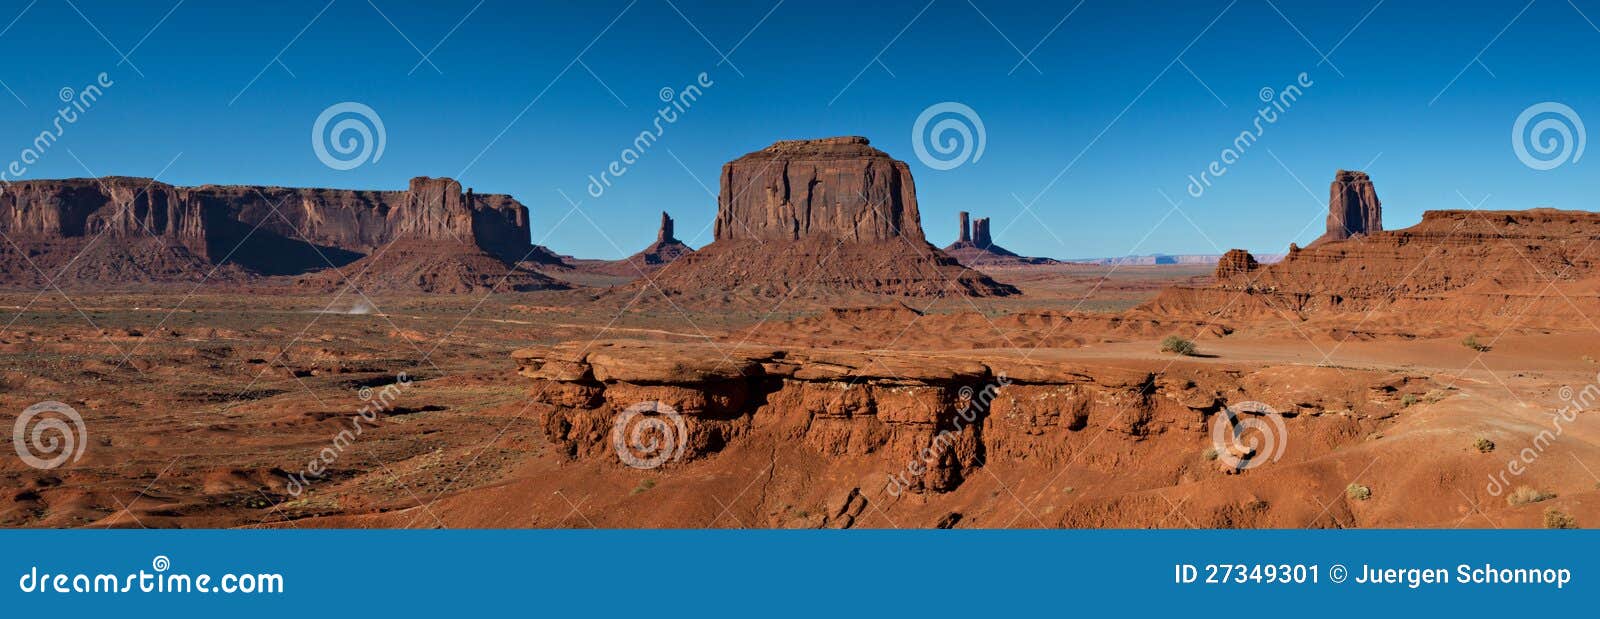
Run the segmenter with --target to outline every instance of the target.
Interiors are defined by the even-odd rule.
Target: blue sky
[[[204,1],[7,0],[0,4],[0,53],[11,59],[0,72],[0,160],[10,161],[53,121],[59,90],[87,86],[104,70],[116,84],[25,175],[32,179],[108,175],[155,176],[175,184],[231,183],[398,189],[413,175],[454,176],[481,192],[511,193],[533,210],[534,239],[563,253],[618,258],[652,241],[659,210],[672,212],[681,237],[697,246],[709,241],[718,177],[721,163],[781,139],[857,134],[912,166],[928,238],[939,246],[953,240],[957,210],[990,217],[997,242],[1026,255],[1078,257],[1149,253],[1205,253],[1236,247],[1271,253],[1321,234],[1328,184],[1337,168],[1367,168],[1377,185],[1390,229],[1414,224],[1426,208],[1593,208],[1600,154],[1541,172],[1521,163],[1512,146],[1511,127],[1525,107],[1552,100],[1600,120],[1600,33],[1586,15],[1600,18],[1600,0],[1480,2],[1352,1],[1017,2],[952,0],[889,2],[627,0],[575,2],[323,0],[246,3]],[[343,172],[323,165],[311,148],[310,129],[321,110],[345,100],[367,104],[381,117],[387,138],[382,158]],[[985,124],[983,157],[950,170],[930,169],[913,152],[911,128],[922,109],[947,100],[969,105]],[[715,84],[599,199],[584,188],[641,131],[652,127],[662,87],[681,89],[704,71]],[[1186,183],[1254,122],[1262,88],[1283,89],[1303,71],[1314,84],[1199,199],[1185,192]],[[559,191],[581,204],[574,213]]]

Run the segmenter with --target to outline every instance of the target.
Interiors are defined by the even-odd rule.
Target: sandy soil
[[[1013,347],[998,340],[988,352],[1062,364],[1082,363],[1219,373],[1279,391],[1377,393],[1398,379],[1402,389],[1375,400],[1364,414],[1322,409],[1292,417],[1284,458],[1231,476],[1208,459],[1206,432],[1171,432],[1135,438],[1105,431],[1085,433],[1062,462],[1011,460],[982,467],[951,492],[888,495],[876,462],[829,457],[781,434],[751,433],[709,457],[648,472],[572,457],[547,437],[509,353],[521,347],[601,337],[686,342],[759,340],[828,310],[799,301],[755,310],[682,307],[645,289],[633,300],[558,292],[418,297],[188,295],[186,290],[129,294],[0,294],[0,409],[19,411],[44,399],[65,402],[83,417],[83,458],[54,469],[38,470],[13,457],[0,458],[0,527],[636,527],[840,526],[873,527],[1543,527],[1552,510],[1584,527],[1600,520],[1600,420],[1586,407],[1558,426],[1552,416],[1587,389],[1600,394],[1600,332],[1508,331],[1484,353],[1460,345],[1463,335],[1339,340],[1332,330],[1269,323],[1226,333],[1196,328],[1199,357],[1176,357],[1159,351],[1163,333],[1095,331]],[[1005,300],[930,299],[907,302],[929,317],[966,315],[970,325],[1011,317],[1026,329],[1028,311],[1119,311],[1152,297],[1163,284],[1199,282],[1206,268],[1062,266],[991,274],[1028,292]],[[939,332],[908,329],[901,349],[940,349]],[[861,350],[883,346],[897,325],[885,325]]]

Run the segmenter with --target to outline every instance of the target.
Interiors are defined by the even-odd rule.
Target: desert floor
[[[63,401],[83,415],[87,442],[82,459],[52,470],[33,469],[14,457],[0,458],[0,527],[802,527],[865,497],[853,520],[856,527],[1542,527],[1552,511],[1585,527],[1600,521],[1600,420],[1586,409],[1557,424],[1567,399],[1600,393],[1600,333],[1517,331],[1499,335],[1486,353],[1463,347],[1461,337],[1355,338],[1284,322],[1199,339],[1202,356],[1179,359],[1159,351],[1159,336],[1037,350],[1038,359],[1080,364],[1114,363],[1233,372],[1284,391],[1372,393],[1383,413],[1342,420],[1349,412],[1320,411],[1291,418],[1291,442],[1283,459],[1237,475],[1222,474],[1209,460],[1207,434],[1164,435],[1141,440],[1090,437],[1062,467],[995,462],[948,493],[891,496],[867,480],[882,473],[776,437],[752,437],[704,459],[665,471],[639,471],[606,463],[571,459],[547,440],[509,354],[524,346],[597,338],[687,342],[715,340],[820,312],[802,302],[738,310],[685,308],[644,290],[637,299],[591,298],[569,292],[366,299],[360,295],[192,294],[181,289],[148,293],[0,293],[0,409],[19,411],[41,400]],[[975,311],[991,316],[1038,310],[1116,313],[1151,297],[1163,285],[1205,280],[1211,267],[1063,267],[992,273],[1028,292],[1016,299],[905,301],[931,315]],[[335,442],[386,387],[393,398],[352,441]],[[896,346],[938,351],[940,337],[917,331]],[[329,448],[336,452],[325,472],[307,477],[308,464]]]

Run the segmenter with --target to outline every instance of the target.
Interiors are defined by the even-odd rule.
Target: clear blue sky
[[[1215,252],[1213,244],[1272,253],[1320,234],[1328,183],[1336,169],[1369,166],[1392,229],[1414,224],[1424,209],[1463,208],[1488,197],[1483,208],[1592,208],[1600,189],[1600,154],[1544,172],[1522,165],[1511,147],[1511,127],[1523,108],[1557,100],[1600,122],[1600,34],[1583,13],[1600,19],[1598,0],[1478,2],[1238,0],[1139,2],[1096,0],[1059,2],[938,1],[872,2],[638,0],[531,3],[495,0],[455,2],[285,0],[267,3],[189,1],[4,0],[0,25],[18,17],[0,37],[0,78],[15,95],[0,91],[0,160],[9,162],[51,123],[60,89],[81,88],[105,70],[115,85],[28,171],[27,178],[154,174],[173,184],[233,183],[400,189],[412,175],[457,176],[480,192],[511,193],[533,210],[534,238],[557,251],[588,257],[620,257],[652,241],[657,211],[671,211],[681,236],[695,246],[708,242],[716,204],[694,176],[715,192],[721,163],[779,139],[859,134],[912,165],[929,239],[940,246],[954,238],[957,210],[991,217],[997,242],[1023,254],[1062,257]],[[322,165],[310,146],[310,126],[322,110],[341,101],[363,102],[380,114],[388,135],[382,159],[345,172]],[[945,172],[917,161],[910,128],[922,109],[945,100],[965,103],[982,117],[987,139],[981,159]],[[661,88],[681,89],[704,70],[716,84],[599,200],[588,196],[584,186],[653,121]],[[1261,88],[1282,89],[1304,70],[1315,84],[1199,199],[1186,194],[1187,175],[1198,173],[1253,122]],[[570,209],[558,190],[581,202],[582,212],[555,226]],[[1175,215],[1161,192],[1181,202]]]

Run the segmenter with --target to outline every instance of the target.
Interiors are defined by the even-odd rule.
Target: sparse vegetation
[[[1400,401],[1403,408],[1407,408],[1417,403],[1419,400],[1418,396],[1414,394],[1405,394]]]
[[[1494,451],[1495,447],[1495,443],[1487,438],[1481,437],[1474,442],[1473,446],[1481,453],[1488,453]]]
[[[1162,342],[1161,349],[1162,352],[1174,353],[1185,356],[1192,356],[1196,354],[1198,350],[1194,342],[1190,340],[1174,335],[1166,337]]]
[[[1204,458],[1209,461],[1212,460],[1217,460],[1219,453],[1217,448],[1213,446],[1214,447],[1208,447],[1203,453]]]
[[[1347,497],[1353,500],[1367,500],[1371,497],[1372,493],[1369,487],[1356,483],[1352,483],[1347,486],[1346,491]]]
[[[1515,488],[1511,494],[1507,496],[1507,500],[1510,505],[1519,506],[1543,501],[1555,498],[1557,495],[1553,493],[1548,493],[1525,485]]]
[[[1470,335],[1462,340],[1461,344],[1466,347],[1481,353],[1490,351],[1490,346],[1486,344],[1479,342],[1474,335]]]
[[[640,481],[640,482],[630,493],[630,495],[635,495],[640,494],[654,488],[657,482],[654,478],[647,478]]]
[[[1570,516],[1560,511],[1553,508],[1547,508],[1544,513],[1544,524],[1546,528],[1553,529],[1573,529],[1577,528],[1575,520]]]

